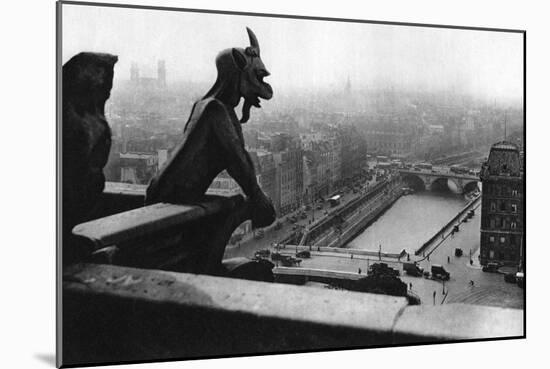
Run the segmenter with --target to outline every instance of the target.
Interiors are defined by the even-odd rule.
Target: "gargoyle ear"
[[[233,58],[236,64],[240,70],[244,70],[247,64],[247,59],[243,52],[239,49],[233,48],[232,51]]]

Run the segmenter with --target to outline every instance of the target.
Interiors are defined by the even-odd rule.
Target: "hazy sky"
[[[289,88],[310,88],[343,87],[349,75],[353,87],[377,88],[381,86],[408,87],[427,89],[450,89],[496,100],[521,99],[523,92],[523,35],[518,33],[511,33],[335,22],[163,11],[63,5],[63,63],[80,51],[108,52],[120,56],[115,69],[115,79],[128,79],[131,62],[137,62],[144,74],[154,76],[157,59],[166,59],[168,82],[178,80],[213,83],[216,75],[214,60],[218,52],[229,47],[246,47],[249,41],[244,26],[249,26],[256,34],[260,42],[262,59],[272,74],[266,81],[271,83],[276,93]]]

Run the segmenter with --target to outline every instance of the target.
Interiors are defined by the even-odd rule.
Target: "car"
[[[310,251],[306,250],[305,250],[296,253],[296,257],[301,258],[310,258],[311,256],[311,255]]]
[[[524,288],[525,284],[525,274],[522,272],[517,272],[516,275],[517,285],[522,288]]]
[[[397,270],[391,267],[389,267],[387,263],[375,263],[371,265],[367,271],[367,275],[372,276],[370,275],[381,274],[388,274],[392,275],[396,277],[400,275],[400,274],[399,270]]]
[[[450,278],[450,273],[447,271],[445,269],[442,265],[433,264],[431,268],[431,274],[434,279],[447,280],[451,279]]]
[[[496,273],[497,273],[500,266],[498,263],[492,262],[490,262],[486,264],[488,265],[483,266],[482,269],[483,272]]]
[[[516,277],[516,273],[506,273],[504,276],[504,278],[505,282],[510,283],[517,283]]]
[[[406,274],[413,276],[422,276],[424,271],[423,269],[419,267],[416,263],[403,263],[403,269]]]

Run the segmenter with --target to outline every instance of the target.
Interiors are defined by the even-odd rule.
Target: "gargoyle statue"
[[[260,107],[260,98],[270,100],[273,94],[271,86],[262,79],[270,75],[260,58],[260,49],[258,41],[253,32],[247,28],[250,46],[245,48],[231,48],[220,52],[216,59],[216,64],[218,75],[214,85],[202,99],[195,103],[184,129],[183,138],[171,158],[147,187],[146,204],[161,202],[178,203],[193,203],[202,198],[215,177],[225,169],[235,179],[248,197],[248,205],[247,218],[252,220],[253,227],[263,227],[271,224],[275,219],[275,212],[271,201],[267,198],[258,185],[253,164],[245,148],[241,125],[248,120],[251,106]],[[241,120],[237,118],[234,109],[239,103],[244,98],[243,110]]]
[[[104,114],[105,101],[109,98],[114,74],[113,68],[118,59],[115,55],[98,53],[82,52],[73,57],[63,65],[62,74],[62,188],[63,230],[64,244],[69,241],[71,230],[75,225],[88,220],[104,189],[105,180],[103,169],[107,161],[111,145],[111,131]],[[69,251],[64,248],[64,259],[70,257]]]

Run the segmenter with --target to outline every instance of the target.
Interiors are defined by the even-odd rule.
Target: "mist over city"
[[[63,5],[62,28],[64,164],[82,160],[73,172],[95,165],[65,193],[73,197],[73,213],[64,229],[65,238],[97,248],[88,258],[100,266],[84,266],[85,271],[111,276],[104,289],[109,291],[123,273],[117,266],[131,267],[160,281],[152,287],[131,289],[137,301],[148,301],[153,290],[162,311],[165,296],[175,297],[169,302],[197,307],[203,325],[202,306],[182,291],[189,287],[166,281],[155,270],[213,276],[221,283],[204,294],[224,294],[217,318],[232,315],[235,306],[261,322],[264,317],[314,327],[309,331],[297,328],[298,344],[286,340],[285,329],[268,329],[276,334],[263,334],[264,326],[240,335],[230,346],[219,340],[217,328],[196,333],[196,326],[173,333],[170,318],[158,323],[161,335],[190,335],[212,335],[219,344],[183,347],[170,337],[150,350],[157,355],[166,352],[210,356],[267,351],[362,346],[372,337],[371,326],[384,321],[391,300],[369,301],[373,294],[400,299],[387,339],[374,337],[367,345],[518,336],[523,334],[525,256],[524,225],[525,154],[524,139],[524,32],[495,31],[190,12]],[[288,297],[268,284],[241,287],[237,279],[304,286],[297,296]],[[450,310],[424,310],[401,327],[396,323],[410,306],[440,308],[451,304]],[[135,358],[134,347],[148,347],[149,341],[139,335],[123,355],[107,354],[104,360]],[[312,320],[308,302],[317,299],[331,305]],[[351,315],[341,316],[331,304],[339,304],[342,290],[362,293],[341,297]],[[234,306],[230,291],[235,286],[244,291]],[[98,142],[81,144],[94,119],[97,126],[85,137]],[[91,203],[89,213],[77,214],[86,200]],[[84,352],[97,352],[78,342],[73,346]],[[261,300],[247,301],[248,290]],[[486,316],[494,316],[497,323],[486,324]],[[142,322],[125,316],[131,326]],[[90,158],[81,153],[91,146]],[[333,336],[331,328],[346,334]],[[375,317],[361,320],[370,311]],[[131,276],[123,285],[135,283]]]

